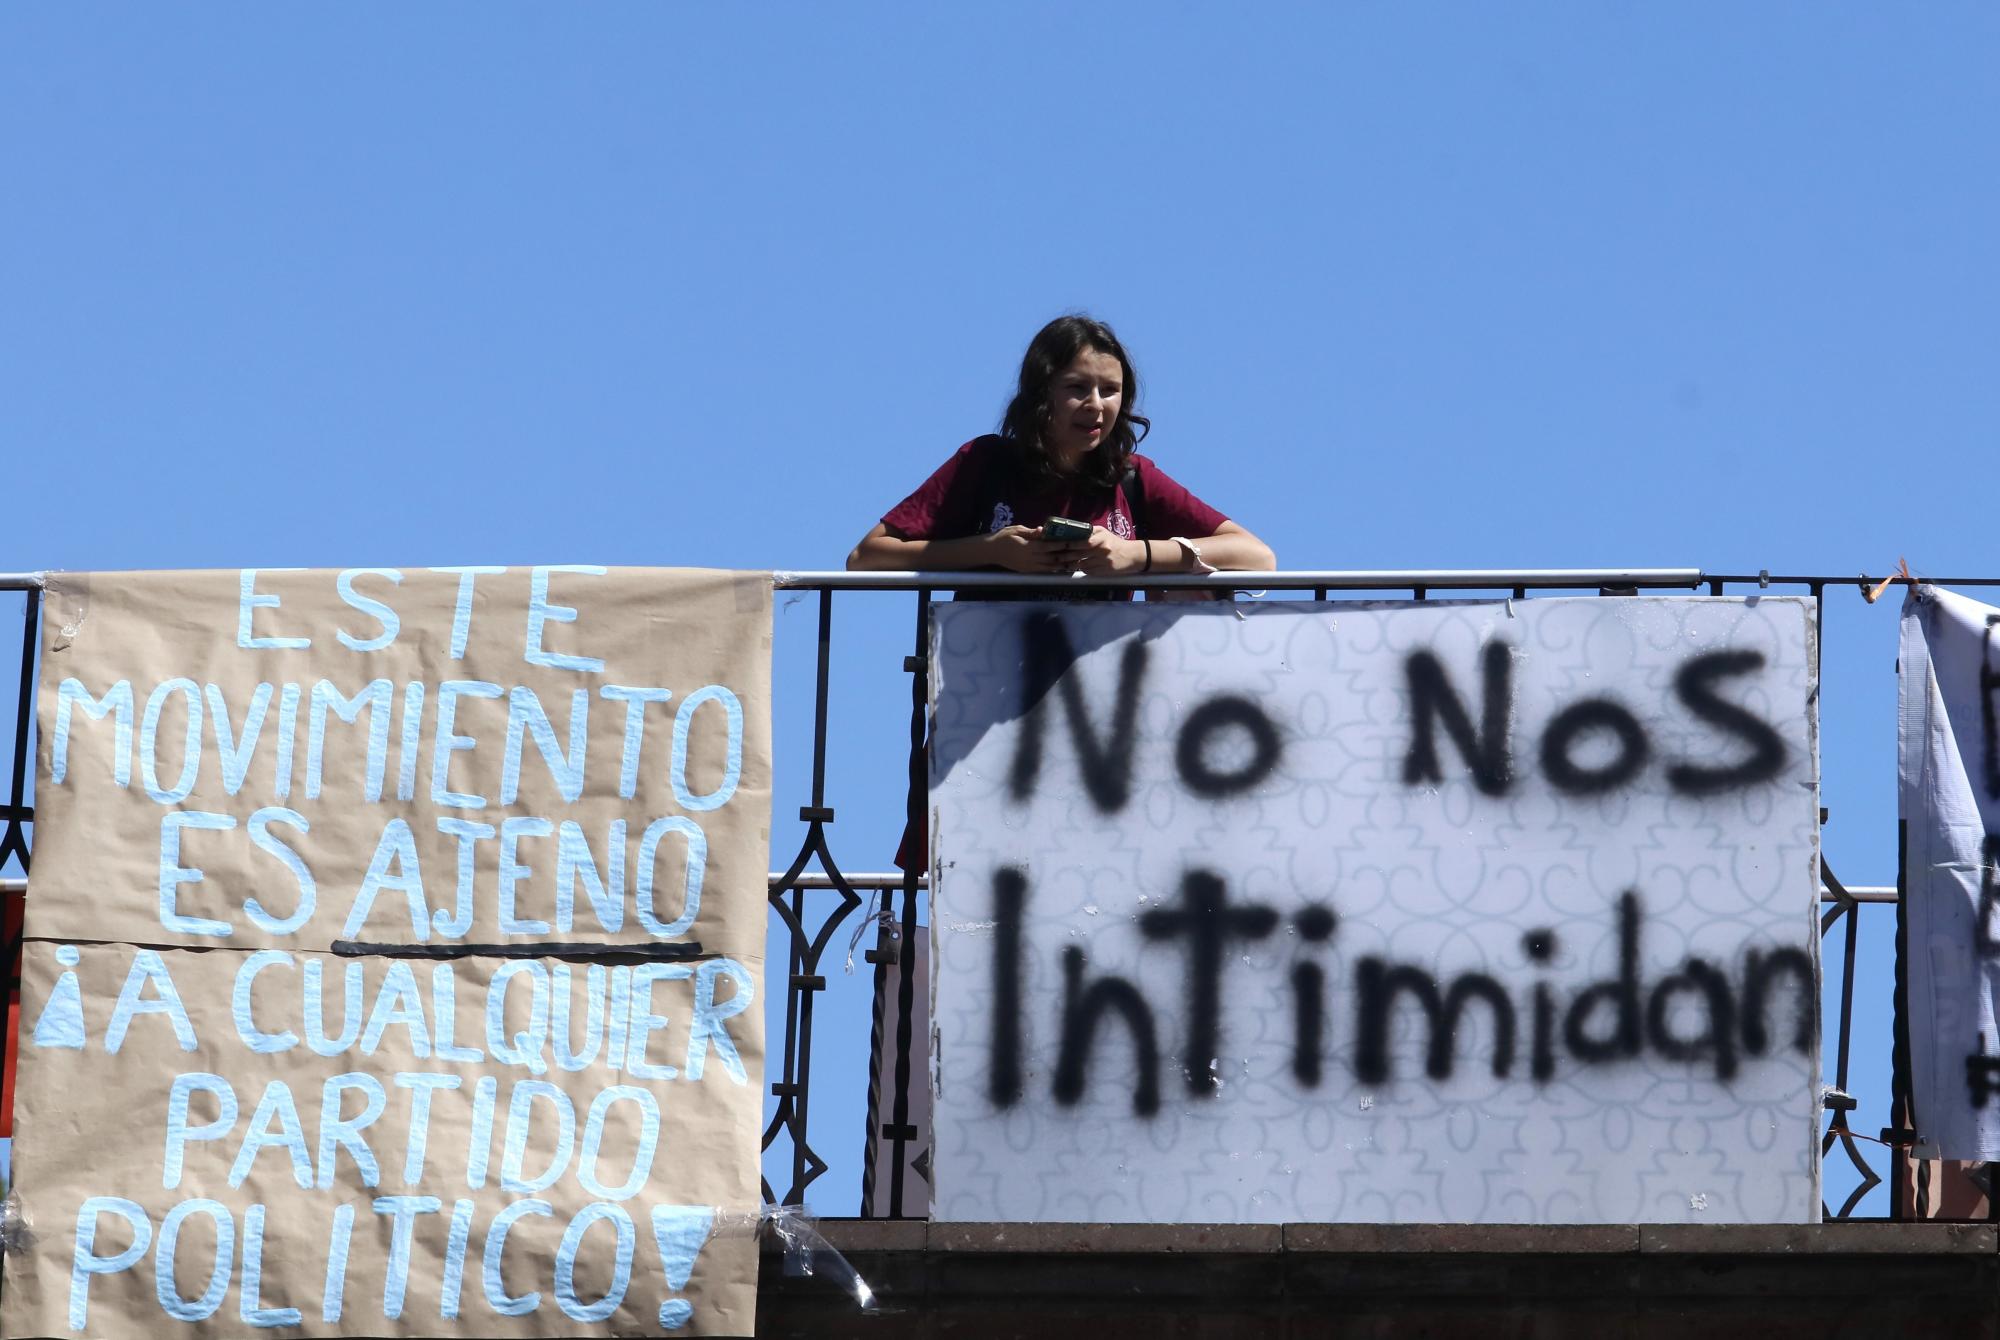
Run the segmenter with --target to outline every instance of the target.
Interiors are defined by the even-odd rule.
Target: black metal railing
[[[844,872],[828,832],[837,814],[827,795],[835,598],[880,600],[884,591],[914,595],[914,630],[902,668],[910,675],[907,750],[892,785],[903,787],[909,829],[919,832],[926,805],[927,640],[932,599],[953,590],[999,587],[1072,591],[1107,588],[1204,588],[1224,597],[1241,590],[1321,602],[1404,593],[1419,601],[1441,592],[1526,599],[1539,594],[1737,591],[1805,588],[1822,614],[1813,654],[1817,673],[1824,643],[1827,590],[1871,587],[1877,578],[1824,576],[1720,575],[1685,569],[1326,571],[1114,579],[1027,578],[1008,574],[774,573],[778,591],[816,599],[811,762],[796,845],[773,823],[772,855],[794,851],[784,868],[769,877],[770,910],[786,941],[766,955],[771,968],[784,963],[782,1024],[773,1012],[765,1066],[770,1087],[763,1194],[773,1203],[803,1204],[828,1166],[827,1141],[855,1138],[854,1113],[816,1111],[812,1105],[816,1007],[830,988],[827,956],[847,929],[851,944],[871,926],[872,1005],[860,1214],[923,1218],[924,1204],[905,1174],[911,1144],[925,1137],[911,1121],[912,1085],[926,1082],[913,1065],[915,974],[898,970],[923,918],[921,860],[904,872]],[[1937,1211],[1928,1201],[1932,1170],[1905,1177],[1907,1080],[1906,1068],[1869,1057],[1886,1093],[1889,1124],[1878,1137],[1854,1129],[1852,1034],[1865,907],[1888,919],[1899,899],[1898,885],[1844,885],[1823,858],[1823,953],[1829,985],[1838,959],[1839,994],[1821,1038],[1835,1037],[1834,1063],[1828,1081],[1823,1156],[1841,1150],[1854,1182],[1827,1218],[1927,1218]],[[23,602],[9,792],[0,808],[0,884],[17,884],[30,863],[32,811],[28,787],[40,581],[36,574],[0,575],[0,591],[17,590]],[[1859,1214],[1868,1193],[1889,1181],[1888,1215]],[[1950,586],[2000,586],[2000,578],[1932,579]],[[773,673],[780,686],[803,670],[781,661]],[[5,948],[18,987],[19,936]],[[1886,1014],[1893,1003],[1886,994],[1871,1007]]]

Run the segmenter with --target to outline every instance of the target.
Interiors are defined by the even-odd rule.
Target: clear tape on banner
[[[51,652],[64,652],[73,644],[89,615],[90,599],[89,574],[51,571],[44,576],[42,627],[55,630],[48,646]]]
[[[17,1255],[30,1250],[35,1244],[35,1235],[21,1204],[18,1192],[10,1190],[0,1202],[0,1255]]]
[[[818,1229],[816,1217],[803,1205],[765,1205],[754,1211],[717,1211],[713,1233],[718,1237],[770,1233],[783,1247],[784,1273],[789,1277],[808,1277],[824,1279],[851,1298],[862,1312],[880,1311],[880,1300],[872,1288],[840,1251],[831,1245]]]

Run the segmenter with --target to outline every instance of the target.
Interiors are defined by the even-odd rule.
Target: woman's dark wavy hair
[[[1110,327],[1085,315],[1066,315],[1049,322],[1032,340],[1022,360],[1017,391],[1002,417],[1001,436],[1013,446],[1024,469],[1034,478],[1047,481],[1059,477],[1044,437],[1051,411],[1055,379],[1086,349],[1116,357],[1122,367],[1123,387],[1119,415],[1103,442],[1081,462],[1077,477],[1088,483],[1110,487],[1122,480],[1134,451],[1150,427],[1150,421],[1134,412],[1139,396],[1139,381],[1132,361]]]

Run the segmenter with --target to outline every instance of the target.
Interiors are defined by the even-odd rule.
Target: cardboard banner
[[[1923,1152],[1949,1160],[2000,1159],[2000,937],[2000,669],[2000,610],[1933,586],[1913,588],[1903,606],[1899,663],[1899,798],[1905,832],[1907,1033],[1910,1049],[1914,1116]]]
[[[769,582],[764,574],[567,567],[63,575],[50,583],[42,624],[36,835],[26,925],[14,1183],[36,1244],[8,1261],[5,1334],[151,1336],[171,1322],[208,1334],[503,1336],[748,1333],[754,1327],[763,1047],[761,1030],[769,799]]]
[[[937,1219],[1180,1222],[1811,1222],[1819,1217],[1817,756],[1812,604],[1799,599],[1550,599],[1511,602],[1228,606],[955,604],[937,609],[933,650],[934,1215]]]

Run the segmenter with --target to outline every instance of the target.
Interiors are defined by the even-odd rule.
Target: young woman
[[[1084,316],[1063,316],[1051,322],[1034,337],[1021,364],[1018,387],[998,432],[969,441],[866,535],[846,559],[852,570],[1004,570],[1022,573],[1112,575],[1273,569],[1276,560],[1264,542],[1184,489],[1135,448],[1150,422],[1136,413],[1138,381],[1130,360],[1111,328]],[[1090,525],[1088,535],[1070,539],[1044,539],[1044,525],[1058,516]]]

